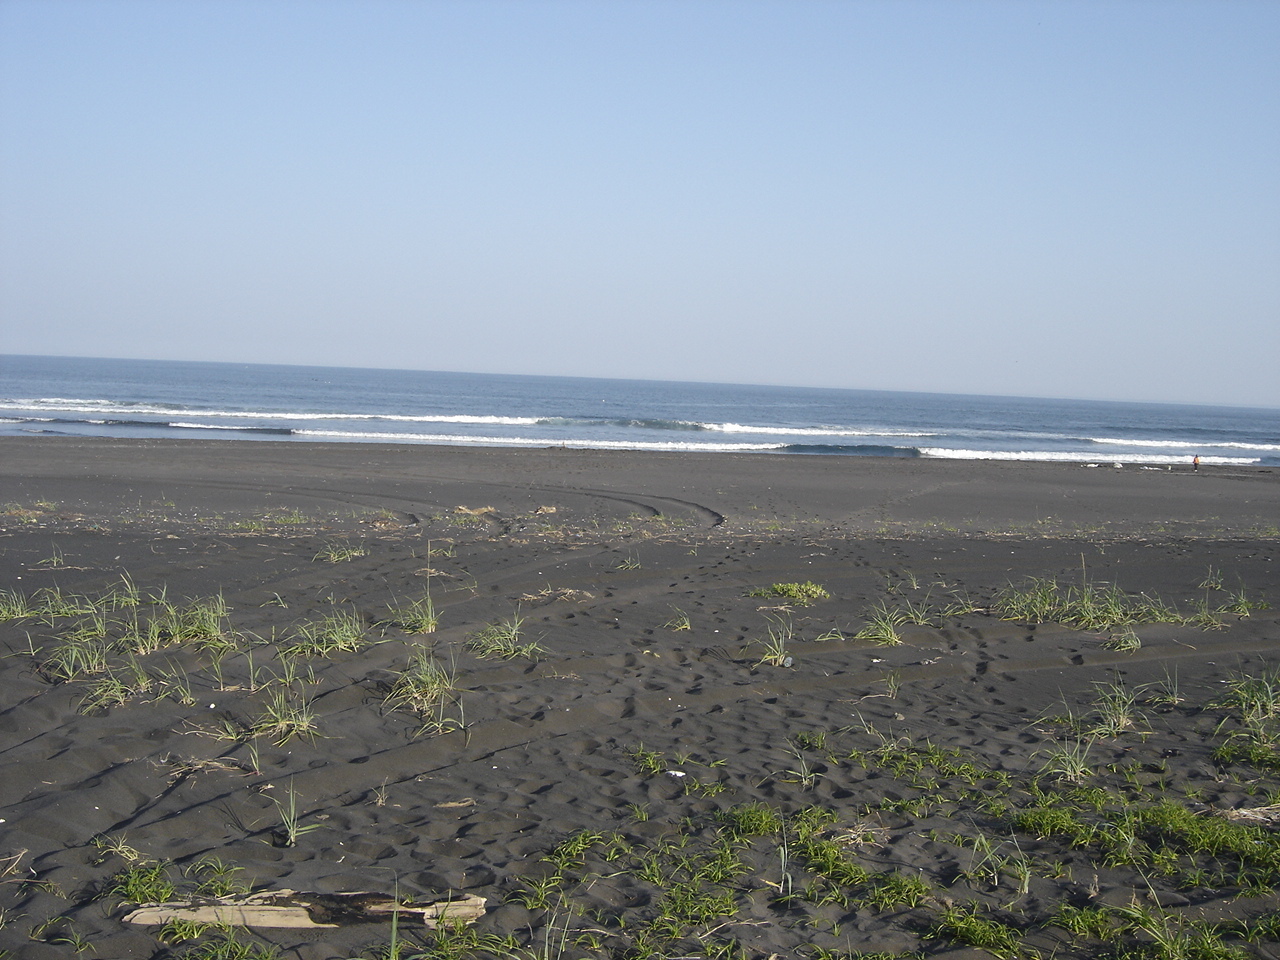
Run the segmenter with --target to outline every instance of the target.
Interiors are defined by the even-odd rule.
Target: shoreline
[[[829,524],[847,532],[865,534],[883,528],[909,533],[940,529],[975,533],[1128,532],[1145,529],[1164,535],[1176,529],[1213,535],[1273,528],[1280,517],[1280,472],[1268,467],[1202,466],[1200,471],[1124,469],[1044,462],[817,457],[780,454],[710,454],[323,443],[296,445],[199,440],[111,440],[0,438],[0,502],[35,498],[80,504],[91,510],[172,501],[188,510],[293,507],[314,511],[385,507],[425,516],[446,511],[480,492],[499,498],[498,512],[516,516],[540,496],[558,498],[564,511],[588,517],[606,505],[701,518],[705,513],[740,523]]]
[[[1252,957],[1280,926],[1280,840],[1260,825],[1250,841],[1266,858],[1196,849],[1184,827],[1267,807],[1280,792],[1276,719],[1249,720],[1231,692],[1280,671],[1280,478],[1266,468],[1139,471],[1024,463],[426,447],[0,438],[0,758],[0,868],[0,947],[17,960],[63,956],[68,943],[89,942],[99,956],[175,958],[226,933],[164,944],[160,926],[128,923],[132,882],[149,872],[164,900],[191,902],[252,891],[299,890],[323,928],[235,928],[234,937],[295,960],[373,959],[392,937],[387,917],[334,913],[331,897],[350,890],[423,902],[460,894],[486,899],[471,942],[401,916],[398,937],[487,960],[567,937],[566,957],[727,956],[972,955],[964,915],[999,924],[997,949],[1085,959],[1122,947],[1151,960],[1152,930],[1189,930]],[[1038,597],[1043,614],[1010,604]]]

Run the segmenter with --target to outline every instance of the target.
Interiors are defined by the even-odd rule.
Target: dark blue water
[[[1205,463],[1280,464],[1280,410],[758,386],[238,364],[86,359],[0,355],[0,435],[66,435],[126,437],[218,437],[251,440],[433,443],[721,452],[752,451],[846,455],[1123,462],[1149,464],[1185,462],[1198,453]]]

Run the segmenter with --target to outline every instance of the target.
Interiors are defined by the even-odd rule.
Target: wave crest
[[[920,457],[951,459],[1070,462],[1094,462],[1099,459],[1096,455],[1071,451],[1001,451],[926,447],[920,449]],[[1189,463],[1189,457],[1185,455],[1135,454],[1117,454],[1106,458],[1106,462],[1113,462],[1168,465]],[[1232,465],[1246,465],[1259,463],[1261,458],[1249,458],[1202,456],[1200,461],[1205,464]]]

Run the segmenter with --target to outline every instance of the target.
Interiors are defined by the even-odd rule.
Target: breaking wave
[[[1010,451],[939,448],[920,448],[921,457],[945,459],[1079,462],[1084,463],[1098,461],[1099,457],[1086,453],[1071,451],[1020,450]],[[1119,453],[1106,458],[1105,462],[1170,465],[1187,463],[1189,455],[1135,454]],[[1260,458],[1246,458],[1211,456],[1201,456],[1201,462],[1206,464],[1235,465],[1247,465],[1260,463]]]

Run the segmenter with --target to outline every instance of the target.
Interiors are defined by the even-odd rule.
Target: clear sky
[[[0,352],[321,364],[1280,406],[1280,3],[1273,1],[1058,2],[751,0],[0,0]]]

